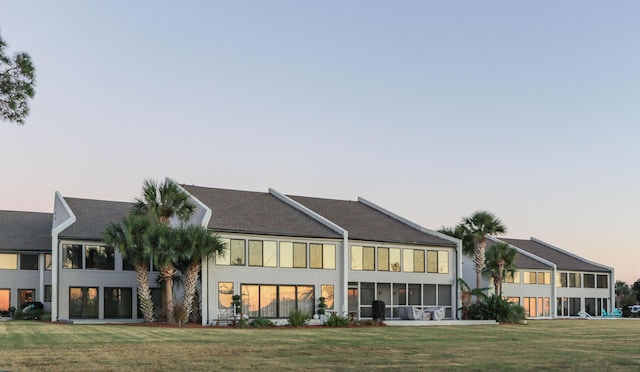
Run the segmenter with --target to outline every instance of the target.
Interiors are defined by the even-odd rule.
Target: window
[[[523,283],[526,284],[537,284],[537,273],[535,272],[529,272],[525,271],[524,273],[523,271]]]
[[[10,300],[10,289],[0,289],[0,315],[4,316],[8,316],[9,314],[9,309],[11,305]]]
[[[569,273],[569,287],[581,288],[581,274],[579,273]]]
[[[20,270],[38,270],[38,255],[36,254],[20,254]]]
[[[388,271],[399,272],[401,268],[400,259],[401,261],[401,250],[398,248],[378,248],[378,271]]]
[[[216,256],[216,265],[234,265],[245,266],[245,240],[241,239],[221,239],[226,248],[223,255]]]
[[[52,286],[50,285],[45,285],[44,288],[44,292],[45,296],[44,301],[47,302],[51,302],[52,300]]]
[[[334,286],[332,285],[321,285],[321,297],[325,297],[325,303],[327,306],[326,310],[333,310],[334,308]]]
[[[593,274],[587,274],[585,273],[583,277],[584,281],[584,288],[595,288],[595,275]],[[594,301],[594,307],[595,305],[595,299]]]
[[[52,269],[52,255],[50,254],[45,254],[45,270],[51,271]]]
[[[98,318],[98,288],[94,287],[69,287],[69,318]]]
[[[420,284],[408,284],[408,303],[409,305],[420,306],[421,304],[421,297],[422,293],[421,286]]]
[[[82,245],[72,244],[62,244],[62,267],[66,269],[83,269],[82,251]]]
[[[451,306],[452,304],[452,296],[451,294],[452,290],[452,286],[450,285],[438,285],[438,305],[441,306]]]
[[[370,271],[375,270],[375,248],[373,247],[351,246],[352,254],[352,270],[363,270]]]
[[[116,288],[104,287],[104,319],[132,319],[132,294],[133,292],[131,288]]]
[[[274,241],[261,241],[249,240],[249,266],[276,267],[277,265],[277,243]]]
[[[521,273],[518,271],[513,272],[515,273],[508,272],[507,274],[506,283],[512,283],[516,284],[520,283],[520,279]]]
[[[578,314],[581,309],[581,298],[575,297],[577,298],[569,298],[569,316],[578,316]]]
[[[314,313],[315,299],[313,286],[291,285],[262,285],[242,284],[241,287],[243,306],[243,312],[250,317],[264,317],[268,318],[283,317],[287,317],[291,311],[298,309],[310,315]]]
[[[403,271],[408,272],[425,272],[425,254],[424,250],[414,249],[403,249]]]
[[[310,268],[323,269],[335,269],[335,245],[331,244],[316,244],[312,243],[309,245],[310,255]],[[371,264],[373,265],[373,261]]]
[[[568,274],[566,273],[558,273],[557,276],[557,287],[568,287]]]
[[[449,252],[445,251],[438,251],[428,250],[427,253],[427,272],[432,273],[441,273],[445,274],[449,272]]]
[[[125,271],[133,271],[135,270],[135,266],[131,263],[129,259],[125,258],[123,258],[122,261],[122,269]]]
[[[33,289],[18,289],[18,293],[19,309],[21,309],[25,307],[28,302],[32,302],[35,301],[35,290]]]
[[[232,309],[232,297],[234,293],[234,286],[233,282],[218,282],[218,309]]]
[[[550,315],[550,298],[548,297],[539,297],[538,300],[538,316],[545,317],[549,317]]]
[[[523,306],[525,310],[525,315],[528,317],[537,317],[537,298],[535,297],[524,297],[523,300]]]
[[[378,256],[377,260],[378,268],[379,271],[389,271],[389,249],[387,248],[378,248]]]
[[[537,284],[551,284],[550,277],[551,273],[547,272],[538,272],[537,279]]]
[[[289,242],[280,242],[280,267],[288,268],[292,268],[293,266],[293,243]]]
[[[596,316],[596,298],[586,298],[584,299],[585,305],[585,310],[589,315]],[[586,273],[585,276],[587,275]]]
[[[17,268],[17,254],[0,254],[0,269],[9,269],[16,270]]]
[[[293,243],[293,264],[294,268],[306,268],[307,266],[306,247],[306,243]]]
[[[85,268],[87,269],[110,270],[114,270],[114,261],[115,263],[114,249],[113,247],[103,246],[99,246],[87,245],[85,255]]]
[[[518,304],[519,306],[520,302],[520,298],[518,297],[508,297],[506,298],[508,302],[516,304]]]
[[[597,288],[608,288],[609,286],[609,284],[608,275],[602,274],[598,274],[597,277]]]

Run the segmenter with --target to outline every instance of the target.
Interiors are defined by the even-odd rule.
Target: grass
[[[530,321],[526,325],[414,327],[313,328],[239,329],[213,328],[170,328],[123,325],[75,325],[25,321],[0,322],[0,370],[217,370],[224,369],[239,370],[373,370],[392,369],[415,370],[571,370],[639,370],[640,363],[640,320],[610,320],[564,320]]]

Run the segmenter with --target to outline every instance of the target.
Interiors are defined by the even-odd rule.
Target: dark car
[[[24,318],[25,319],[37,319],[42,315],[44,311],[44,307],[43,303],[39,302],[27,302],[23,308],[22,310]]]

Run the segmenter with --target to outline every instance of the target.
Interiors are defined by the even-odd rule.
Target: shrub
[[[308,314],[300,310],[294,310],[290,312],[289,317],[289,324],[295,327],[306,325],[310,318]]]
[[[16,320],[23,320],[24,318],[24,314],[21,309],[17,309],[13,314],[13,319]]]
[[[240,318],[235,325],[238,328],[247,328],[250,326],[248,320],[244,318]]]
[[[253,328],[257,328],[272,327],[273,323],[269,320],[264,318],[259,317],[254,319],[250,322],[250,326]]]
[[[328,319],[326,325],[329,327],[345,327],[349,326],[350,321],[350,317],[348,316],[342,316],[338,315],[334,312]]]
[[[501,323],[506,322],[522,322],[525,318],[525,312],[523,307],[517,304],[510,302],[499,296],[492,295],[479,302],[471,305],[467,309],[467,314],[470,320],[495,320]]]

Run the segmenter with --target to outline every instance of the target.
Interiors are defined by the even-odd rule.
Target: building
[[[544,318],[577,317],[581,311],[594,316],[601,316],[603,308],[609,313],[614,305],[615,293],[614,268],[590,261],[538,239],[517,239],[488,237],[488,247],[498,242],[505,242],[518,252],[515,259],[517,270],[513,276],[509,275],[503,286],[503,296],[513,302],[524,306],[527,318]],[[464,262],[466,279],[473,264],[470,259],[465,258]],[[487,278],[485,285],[492,288]]]
[[[49,311],[51,304],[51,270],[52,266],[51,245],[51,224],[53,215],[49,213],[21,212],[16,211],[0,211],[0,316],[9,316],[9,308],[22,309],[27,302],[39,301],[45,304],[45,309]]]
[[[245,313],[251,317],[286,318],[291,310],[298,309],[315,314],[319,296],[327,299],[328,310],[363,318],[371,318],[373,300],[385,301],[387,318],[398,317],[398,308],[404,306],[443,306],[448,318],[456,318],[458,292],[457,281],[460,263],[459,241],[416,225],[366,200],[349,201],[284,195],[272,189],[265,193],[220,189],[182,185],[199,206],[197,214],[202,216],[201,223],[224,240],[228,247],[225,255],[204,261],[202,272],[202,302],[203,324],[213,323],[220,314],[231,308],[231,296],[241,295]]]

